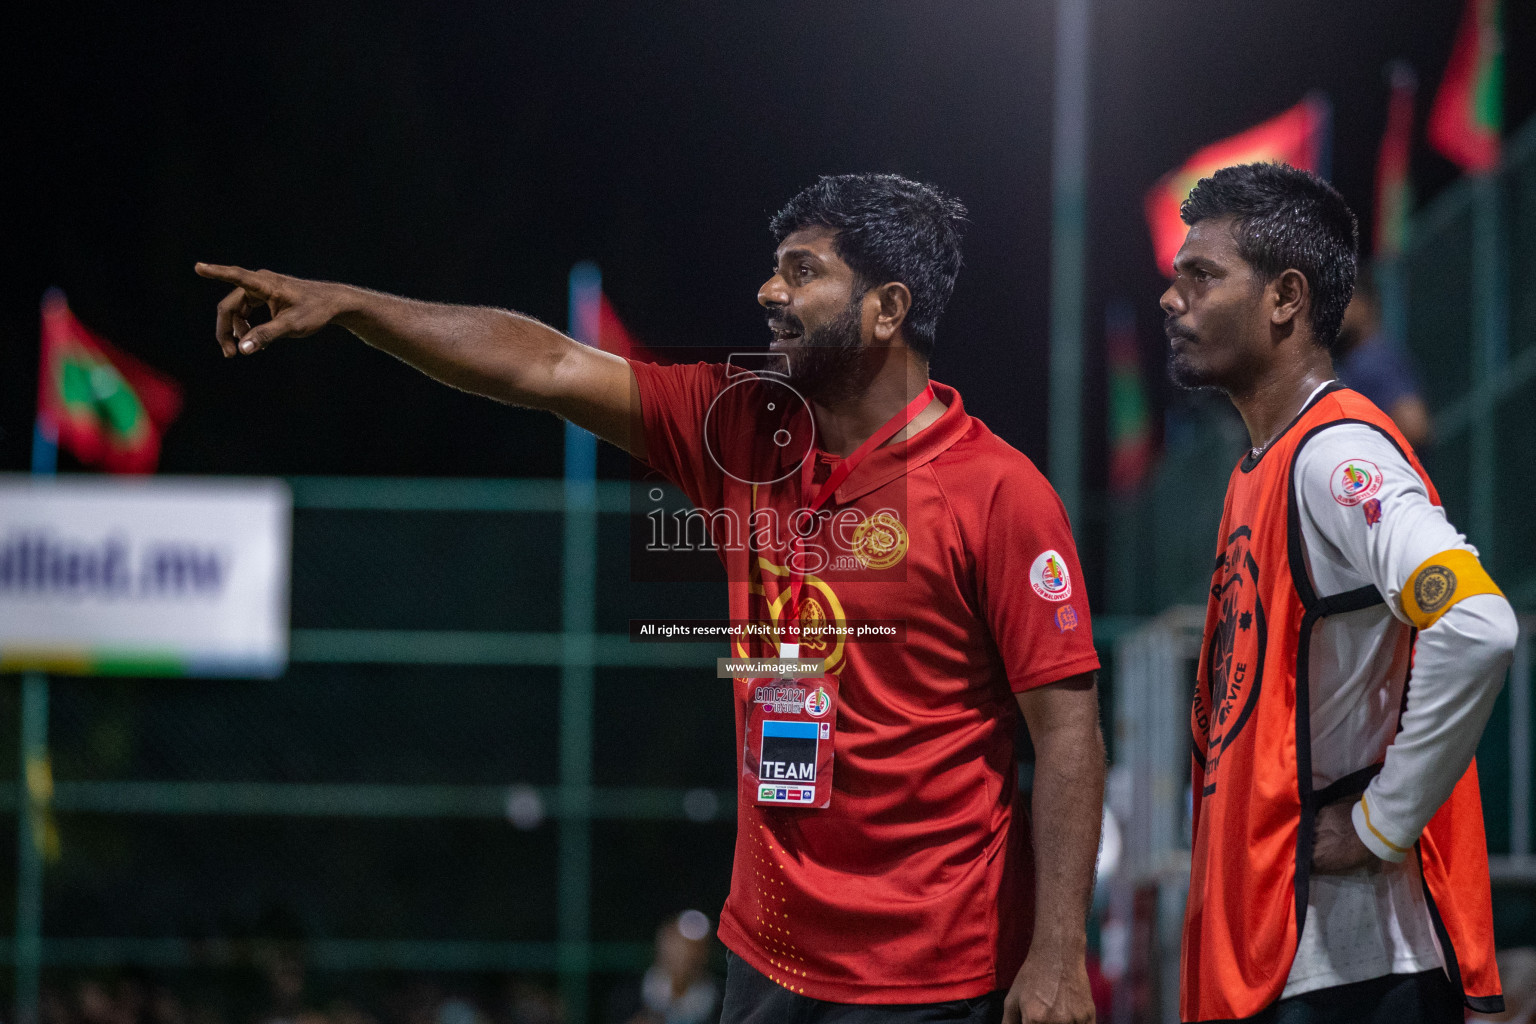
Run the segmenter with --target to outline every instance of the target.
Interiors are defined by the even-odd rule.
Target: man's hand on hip
[[[1094,1024],[1095,1012],[1084,956],[1055,957],[1032,952],[1019,971],[1004,1003],[1003,1024]]]
[[[1353,824],[1351,812],[1356,797],[1323,806],[1317,813],[1315,821],[1315,836],[1312,861],[1313,873],[1324,874],[1348,873],[1361,867],[1379,864],[1380,860],[1360,839]]]

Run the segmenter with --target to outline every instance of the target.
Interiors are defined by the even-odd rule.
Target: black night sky
[[[550,416],[505,408],[437,386],[335,329],[248,360],[224,361],[210,336],[219,288],[192,275],[198,259],[339,279],[429,299],[510,306],[564,327],[568,268],[583,257],[599,261],[611,300],[639,338],[652,345],[754,345],[767,340],[753,297],[769,266],[768,214],[819,173],[885,169],[932,181],[959,195],[971,208],[965,270],[941,330],[934,367],[1000,435],[1041,462],[1046,452],[1051,3],[789,3],[334,5],[28,5],[3,34],[9,207],[0,239],[0,469],[26,469],[34,404],[38,297],[58,284],[86,324],[184,382],[188,402],[164,445],[163,473],[557,476],[561,467],[559,424]],[[1161,381],[1160,285],[1140,209],[1144,188],[1200,145],[1254,124],[1322,88],[1335,102],[1334,178],[1369,229],[1372,173],[1388,96],[1383,64],[1401,56],[1420,72],[1420,125],[1449,54],[1461,2],[1094,2],[1086,431],[1089,491],[1103,486],[1102,308],[1117,296],[1134,302],[1157,406],[1172,399]],[[1507,3],[1507,130],[1518,128],[1536,105],[1536,10]],[[1413,168],[1421,202],[1455,178],[1454,168],[1427,148],[1420,133]],[[623,460],[609,452],[604,472],[623,474]]]

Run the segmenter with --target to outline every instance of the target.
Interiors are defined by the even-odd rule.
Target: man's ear
[[[910,308],[912,299],[910,291],[907,286],[899,282],[889,282],[870,291],[869,295],[876,300],[877,306],[874,327],[874,337],[876,341],[888,344],[893,340],[900,329]]]
[[[1297,269],[1286,269],[1270,284],[1271,300],[1271,323],[1277,326],[1292,326],[1298,322],[1304,309],[1310,302],[1310,288],[1305,275]]]

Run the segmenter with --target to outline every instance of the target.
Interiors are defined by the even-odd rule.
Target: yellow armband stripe
[[[1402,609],[1414,626],[1421,630],[1429,627],[1454,604],[1469,597],[1481,594],[1503,594],[1472,553],[1463,549],[1452,549],[1434,555],[1419,566],[1410,576],[1401,593]]]
[[[1398,853],[1408,853],[1408,850],[1393,843],[1380,833],[1371,822],[1368,805],[1364,796],[1362,796],[1360,802],[1365,822],[1367,827],[1373,836],[1390,849]]]

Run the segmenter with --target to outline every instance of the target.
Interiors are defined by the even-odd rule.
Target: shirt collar
[[[931,382],[936,396],[947,407],[938,419],[911,438],[888,444],[872,452],[855,469],[834,494],[835,504],[846,505],[931,461],[954,444],[970,429],[972,418],[965,412],[960,394],[953,388],[937,382]],[[825,454],[817,450],[812,457]]]

